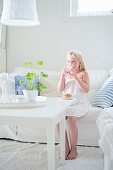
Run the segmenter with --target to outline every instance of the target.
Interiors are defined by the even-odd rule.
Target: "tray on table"
[[[0,102],[0,108],[27,108],[40,107],[45,106],[47,102],[47,97],[43,96],[37,96],[35,101],[29,101],[24,98],[24,96],[16,96],[15,101],[10,103],[6,103]]]

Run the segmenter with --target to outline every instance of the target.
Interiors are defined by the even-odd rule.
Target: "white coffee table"
[[[25,125],[30,126],[31,122],[33,123],[31,124],[38,128],[39,127],[47,129],[47,146],[48,164],[48,170],[55,170],[56,166],[55,165],[55,128],[58,123],[60,124],[60,155],[61,163],[64,164],[65,160],[65,116],[63,111],[65,107],[65,106],[70,105],[72,101],[67,101],[61,98],[57,97],[48,97],[47,99],[47,103],[45,106],[36,108],[0,108],[0,124],[5,124],[10,125],[12,124],[18,126]]]

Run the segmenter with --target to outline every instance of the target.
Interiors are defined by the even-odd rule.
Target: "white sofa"
[[[89,113],[78,120],[78,131],[79,129],[78,138],[78,145],[94,146],[98,146],[99,134],[96,124],[96,121],[98,117],[100,112],[103,109],[99,108],[93,108]],[[17,140],[33,142],[37,141],[38,138],[39,142],[45,142],[46,140],[46,138],[45,131],[43,130],[34,129],[33,130],[32,125],[29,127],[19,127],[11,125],[10,126],[6,124],[7,125],[1,126],[0,127],[0,138],[9,138]],[[103,83],[110,75],[108,71],[104,70],[88,70],[90,81],[90,90],[87,95],[88,100],[92,103],[98,90],[99,90]],[[49,77],[48,78],[44,80],[48,87],[48,90],[44,93],[41,95],[52,96],[58,96],[62,95],[58,93],[57,90],[57,85],[59,80],[60,74],[60,72],[54,71],[46,71],[48,70],[44,71],[47,73]],[[15,74],[23,75],[29,70],[23,67],[17,67],[15,70]],[[36,72],[38,71],[36,70],[35,70]]]
[[[99,131],[100,137],[99,142],[98,142],[100,147],[104,154],[104,170],[112,170],[113,168],[113,107],[109,107],[111,108],[103,109],[97,119],[96,124],[97,122],[97,127]]]

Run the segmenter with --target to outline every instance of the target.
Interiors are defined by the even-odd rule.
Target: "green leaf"
[[[25,67],[30,66],[32,66],[32,62],[30,61],[26,62],[24,64]]]
[[[27,67],[28,65],[27,61],[26,63],[25,61],[24,66]]]
[[[32,82],[36,76],[36,74],[34,73],[28,72],[26,76],[25,74],[25,77],[28,82]]]
[[[40,66],[44,65],[44,61],[42,60],[37,60],[36,63],[39,67]]]
[[[47,88],[47,87],[44,83],[40,82],[40,84],[39,84],[42,89],[46,90]]]
[[[33,85],[28,85],[28,89],[32,90],[33,89]]]
[[[40,85],[37,85],[36,87],[37,91],[39,91],[40,93],[41,89]]]
[[[22,80],[19,81],[21,82],[19,83],[24,84],[24,81]]]
[[[40,72],[40,76],[43,78],[47,78],[49,76],[43,72]]]
[[[30,61],[28,61],[28,63],[31,67],[32,66],[32,62]]]
[[[27,72],[27,74],[25,76],[27,83],[28,84],[26,88],[32,90],[33,89],[37,89],[39,91],[48,89],[47,88],[47,86],[42,82],[41,82],[36,86],[35,87],[34,80],[34,79],[37,75],[33,72]],[[37,60],[36,63],[35,67],[37,64],[37,66],[41,66],[44,65],[44,61],[42,60]],[[28,61],[24,63],[25,68],[26,67],[29,66],[33,66],[33,65],[32,61]],[[43,72],[40,72],[39,74],[41,78],[46,78],[49,76]],[[21,84],[22,84],[26,85],[24,81],[22,80],[20,80]]]

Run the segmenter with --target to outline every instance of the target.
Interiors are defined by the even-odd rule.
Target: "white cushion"
[[[93,105],[98,107],[107,108],[112,106],[113,104],[113,76],[111,77],[109,77],[104,83],[98,93],[94,101],[94,104]]]
[[[16,69],[14,71],[15,74],[18,75],[23,75],[28,74],[26,73],[32,71],[36,73],[37,69],[33,68],[23,67],[16,67]]]
[[[90,87],[91,91],[93,89],[99,89],[107,78],[108,78],[109,74],[110,73],[105,70],[88,70],[89,77],[90,83]]]
[[[90,103],[93,104],[95,98],[98,91],[98,89],[90,89],[88,93],[86,93],[87,98]]]
[[[58,83],[59,79],[59,76],[53,77],[51,77],[47,76],[49,77],[42,80],[47,87],[48,89],[42,92],[43,95],[55,96],[59,96],[57,88]]]
[[[113,68],[111,68],[109,72],[111,77],[112,75],[113,77]]]
[[[28,71],[33,72],[34,72],[38,74],[38,73],[42,71],[46,73],[46,75],[47,73],[49,77],[56,77],[60,75],[60,72],[51,70],[40,69],[27,67],[15,67],[17,68],[13,71],[17,74],[15,75],[19,74],[17,75],[24,75],[28,73],[26,72],[30,72]]]

